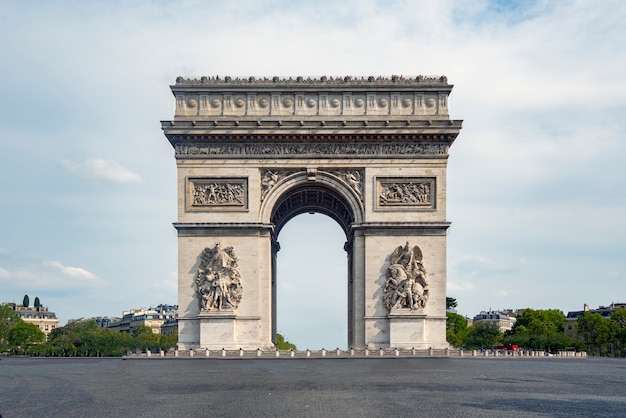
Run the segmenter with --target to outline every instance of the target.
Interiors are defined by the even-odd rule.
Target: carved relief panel
[[[186,186],[186,210],[191,211],[230,210],[248,210],[248,183],[247,178],[188,178]]]
[[[376,185],[376,209],[381,211],[388,210],[404,210],[427,209],[436,209],[436,203],[435,195],[436,189],[436,179],[433,177],[379,177],[375,179]]]

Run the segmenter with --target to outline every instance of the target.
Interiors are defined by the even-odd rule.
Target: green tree
[[[43,343],[45,340],[45,334],[34,324],[21,321],[14,325],[9,332],[9,341],[12,351],[17,354],[31,354],[31,351],[34,346]]]
[[[134,348],[139,349],[143,351],[149,349],[153,351],[161,349],[160,338],[159,334],[154,334],[151,328],[147,326],[141,325],[132,330],[132,334],[134,341]]]
[[[86,356],[90,357],[109,356],[121,356],[128,350],[135,348],[135,341],[133,336],[106,328],[100,328],[94,320],[69,323],[66,326],[57,328],[50,333],[46,349],[46,354],[58,356]]]
[[[614,331],[613,339],[614,351],[614,355],[618,357],[626,357],[626,308],[620,308],[613,311],[610,318],[614,325],[613,329]]]
[[[161,348],[165,351],[175,348],[177,344],[178,340],[178,333],[174,333],[169,335],[165,335],[161,334],[160,336],[160,340]]]
[[[35,297],[34,302],[34,307],[37,308],[41,307],[40,299],[37,297]]]
[[[447,317],[446,330],[446,339],[448,343],[455,347],[461,347],[467,335],[468,331],[468,322],[466,318],[458,314],[450,312],[445,313]]]
[[[523,348],[553,352],[573,346],[574,342],[564,334],[564,326],[565,316],[563,312],[557,309],[539,310],[535,310],[528,308],[518,315],[513,329],[506,334],[504,341],[508,344],[515,344]]]
[[[277,350],[296,350],[296,345],[293,344],[285,340],[284,336],[278,333],[276,335],[276,346]]]
[[[585,312],[577,318],[577,332],[580,339],[585,343],[587,352],[591,355],[607,355],[609,351],[608,346],[612,336],[614,324],[609,319],[605,318],[599,313]]]
[[[29,297],[28,295],[24,295],[22,306],[27,307],[29,306],[30,300],[29,302]]]
[[[448,297],[446,297],[446,309],[448,310],[456,308],[458,305],[456,298]]]
[[[77,338],[76,333],[72,326],[69,324],[63,327],[59,327],[52,330],[48,337],[47,350],[50,355],[66,357],[76,355],[76,347],[75,342]]]
[[[475,324],[468,328],[468,333],[463,344],[466,349],[474,350],[475,349],[491,348],[497,346],[501,340],[503,335],[497,326],[483,322]]]
[[[17,323],[22,321],[18,315],[12,307],[8,305],[0,305],[0,354],[6,353],[11,350],[11,346],[9,340],[9,335],[10,331]]]

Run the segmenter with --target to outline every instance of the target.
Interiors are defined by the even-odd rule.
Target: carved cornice
[[[240,131],[250,135],[264,133],[268,131],[275,132],[289,131],[289,133],[306,133],[310,135],[310,130],[321,132],[327,131],[335,133],[348,134],[357,132],[378,131],[384,131],[407,134],[414,133],[418,130],[422,133],[439,133],[444,132],[457,133],[462,127],[462,121],[458,120],[391,118],[387,119],[383,118],[374,119],[354,118],[342,120],[317,118],[313,120],[309,119],[297,120],[290,119],[280,120],[279,118],[233,119],[217,118],[213,120],[187,120],[161,121],[162,128],[168,136],[177,133],[210,134],[214,135],[226,131],[230,133]]]
[[[371,235],[394,236],[407,236],[411,235],[422,236],[445,236],[447,230],[452,223],[444,221],[442,222],[371,222],[351,225],[351,228],[355,235]]]

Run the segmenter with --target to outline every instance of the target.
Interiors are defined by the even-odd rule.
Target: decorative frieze
[[[402,177],[386,178],[378,177],[376,180],[376,191],[377,195],[376,208],[380,210],[407,209],[435,209],[436,201],[435,197],[436,185],[436,178],[410,177]]]
[[[248,191],[247,178],[189,178],[187,184],[187,210],[209,210],[216,209],[220,210],[229,209],[247,209],[248,205],[247,192]]]
[[[428,300],[429,294],[428,284],[426,278],[426,271],[423,265],[423,256],[419,247],[415,245],[412,249],[407,241],[405,247],[399,246],[393,251],[391,258],[391,262],[386,274],[386,282],[383,291],[383,302],[386,309],[390,311],[397,309],[424,310]]]
[[[193,158],[244,158],[266,157],[270,156],[278,158],[288,158],[301,157],[312,158],[331,157],[336,158],[349,156],[351,158],[412,158],[440,156],[447,156],[450,143],[446,142],[422,143],[325,143],[279,142],[257,143],[238,143],[224,142],[222,143],[179,143],[174,145],[176,157],[180,159]]]
[[[218,311],[225,310],[232,310],[237,308],[242,298],[242,290],[241,279],[238,264],[238,259],[235,254],[233,247],[221,248],[220,243],[216,243],[214,248],[205,248],[200,255],[200,261],[195,280],[195,289],[198,296],[199,312],[204,312],[214,310]]]

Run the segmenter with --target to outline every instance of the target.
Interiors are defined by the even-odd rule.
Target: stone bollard
[[[397,357],[399,357],[400,354],[398,349],[396,347],[394,350],[394,355]]]
[[[290,357],[293,357],[291,358],[295,357],[295,353],[292,348],[291,350],[290,348]]]
[[[146,355],[147,357],[151,357],[152,355],[152,354],[151,350],[147,349],[146,351]]]
[[[379,350],[379,354],[380,356],[384,356],[384,351],[381,347]]]
[[[262,353],[260,348],[258,348],[257,351],[257,357],[261,357],[261,355]]]
[[[496,356],[494,357],[499,357],[499,350],[496,349],[494,355]]]
[[[341,351],[338,347],[336,350],[336,355],[338,358],[341,354]]]
[[[174,349],[174,356],[177,357],[179,356],[179,352],[177,348],[175,351]]]
[[[449,348],[445,348],[444,353],[445,356],[448,357],[450,356],[450,352]]]
[[[323,347],[321,351],[322,357],[325,357],[326,355],[326,351]]]
[[[161,349],[160,352],[160,357],[165,357],[165,353],[164,350]]]
[[[207,347],[205,350],[205,357],[209,357],[210,355],[210,351]]]
[[[225,348],[222,348],[221,353],[222,357],[226,357],[226,352]]]
[[[275,357],[280,357],[280,352],[281,351],[277,350],[275,352]]]
[[[464,356],[464,351],[465,350],[461,349],[459,351],[459,356],[462,357]]]
[[[416,350],[413,346],[411,349],[411,355],[414,356],[416,355]]]
[[[353,348],[350,348],[350,356],[354,356],[355,354],[355,352]]]
[[[191,349],[189,351],[189,356],[192,357],[194,356],[194,351],[195,350]]]
[[[241,347],[239,350],[239,357],[243,357],[244,355],[244,351]]]
[[[431,347],[429,347],[428,351],[428,355],[431,356],[433,356],[434,352],[433,353],[433,348]]]
[[[484,357],[488,357],[489,353],[488,355],[488,350],[484,350],[483,353],[484,353]]]
[[[308,359],[311,355],[311,352],[308,348],[306,351],[306,356]]]
[[[369,356],[369,350],[367,347],[364,351],[364,355],[367,356]]]
[[[476,350],[472,350],[472,356],[475,357],[477,356],[477,351]]]

